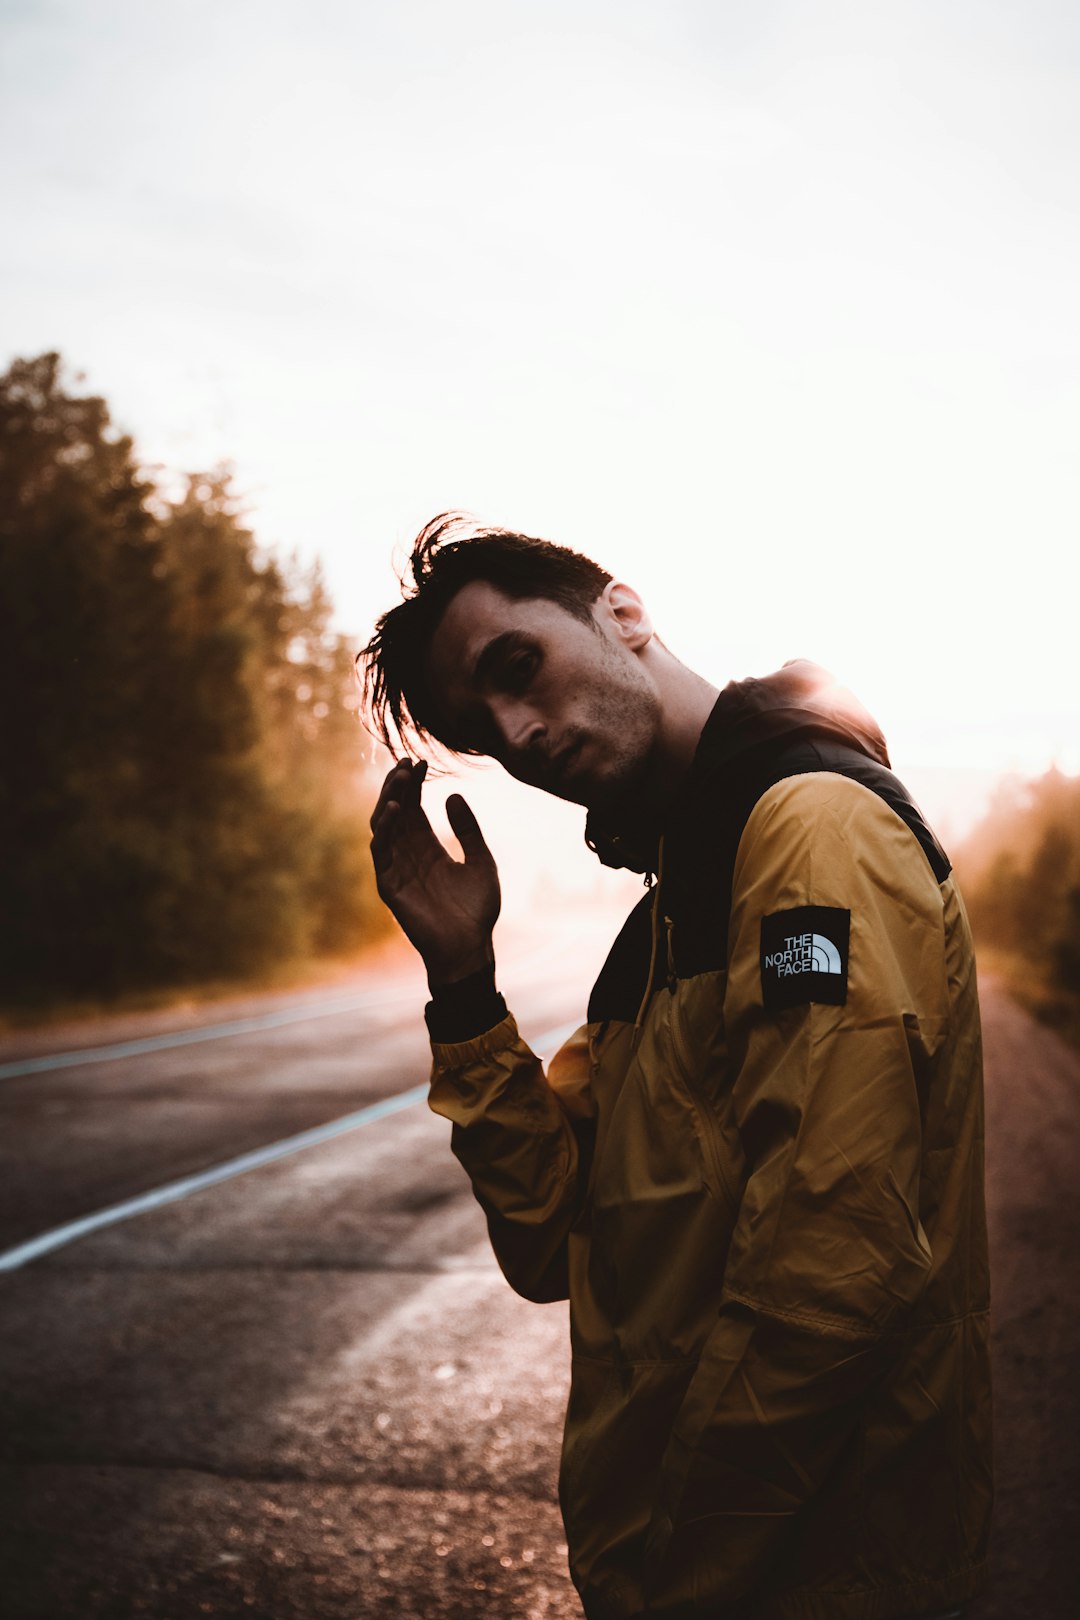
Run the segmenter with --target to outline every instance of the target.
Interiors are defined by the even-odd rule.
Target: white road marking
[[[209,1025],[101,1046],[59,1052],[0,1064],[0,1079],[108,1061],[222,1038],[280,1027],[292,1023],[336,1014],[364,1011],[391,1004],[395,999],[415,1001],[416,990],[411,986],[396,997],[379,991],[363,998],[343,998],[330,1003],[296,1005],[273,1012],[214,1025]]]
[[[0,1063],[0,1079],[9,1078],[104,1062],[239,1035],[267,1030],[310,1019],[333,1015],[415,1005],[417,998],[416,984],[404,984],[392,989],[376,988],[361,996],[351,996],[324,1003],[299,1003],[275,1011],[213,1025],[207,1025],[95,1047],[75,1049]],[[561,942],[555,941],[531,950],[519,959],[511,958],[508,974],[535,973],[550,959],[564,954]]]
[[[191,1176],[183,1178],[65,1224],[0,1253],[0,1271],[11,1271],[100,1229],[181,1200],[200,1191],[372,1123],[426,1099],[429,1086],[425,1083],[340,1117],[239,1156]],[[544,1057],[578,1026],[577,1021],[546,1032],[536,1041],[535,1049]]]

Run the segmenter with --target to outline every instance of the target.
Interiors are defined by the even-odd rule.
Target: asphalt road
[[[5,1620],[225,1616],[310,1620],[385,1616],[568,1620],[581,1612],[566,1572],[554,1484],[567,1375],[566,1307],[529,1305],[512,1295],[491,1261],[481,1216],[447,1145],[448,1127],[419,1103],[376,1118],[357,1115],[426,1078],[427,1056],[416,971],[384,968],[351,985],[0,1041],[0,1256],[16,1262],[0,1275],[0,1613]],[[1080,1411],[1074,1375],[1080,1338],[1073,1301],[1080,1253],[1080,1060],[989,984],[983,988],[988,1064],[990,1194],[995,1282],[998,1503],[994,1583],[972,1620],[1063,1620],[1076,1614]],[[500,974],[525,1033],[540,1048],[577,1017],[611,928],[605,923],[518,953]],[[17,1261],[28,1239],[343,1116],[351,1130]],[[150,1049],[34,1072],[11,1072],[62,1048],[138,1040]],[[173,1033],[212,1037],[161,1045]]]

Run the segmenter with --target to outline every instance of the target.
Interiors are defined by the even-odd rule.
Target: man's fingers
[[[388,773],[370,822],[372,834],[371,851],[378,878],[383,880],[396,859],[414,872],[446,856],[421,804],[421,787],[427,771],[427,761],[414,762],[406,759],[398,762]]]
[[[400,815],[400,805],[394,800],[380,800],[380,806],[372,819],[373,834],[370,845],[373,862],[377,874],[382,874],[392,865],[395,826]]]
[[[402,797],[403,808],[420,809],[422,785],[426,777],[428,765],[426,760],[413,763],[410,774],[406,779],[404,791]]]
[[[404,785],[412,768],[411,761],[404,759],[398,761],[390,770],[385,777],[380,794],[370,818],[370,825],[373,831],[386,805],[391,801],[400,803]]]
[[[466,859],[482,858],[494,861],[475,816],[465,799],[460,794],[453,794],[446,801],[446,812],[451,827],[460,844]]]

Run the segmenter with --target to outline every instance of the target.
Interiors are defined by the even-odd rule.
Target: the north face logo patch
[[[810,906],[772,914],[761,920],[761,977],[764,1006],[779,1009],[812,1002],[841,1005],[846,1001],[851,910]]]

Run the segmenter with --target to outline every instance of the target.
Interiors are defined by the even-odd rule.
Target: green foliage
[[[974,926],[981,942],[1025,960],[1049,989],[1080,998],[1080,778],[1069,778],[1054,768],[1037,781],[1002,792],[983,823],[976,829],[959,856],[958,863]]]
[[[4,923],[0,962],[7,1000],[123,990],[256,972],[287,957],[354,948],[382,924],[367,857],[366,812],[370,799],[349,648],[329,627],[331,608],[320,574],[260,556],[224,471],[190,478],[183,496],[170,502],[138,468],[131,440],[112,432],[105,401],[64,391],[58,355],[16,361],[0,382],[0,673],[6,698],[5,768],[0,785],[0,830],[6,855],[0,887]]]

